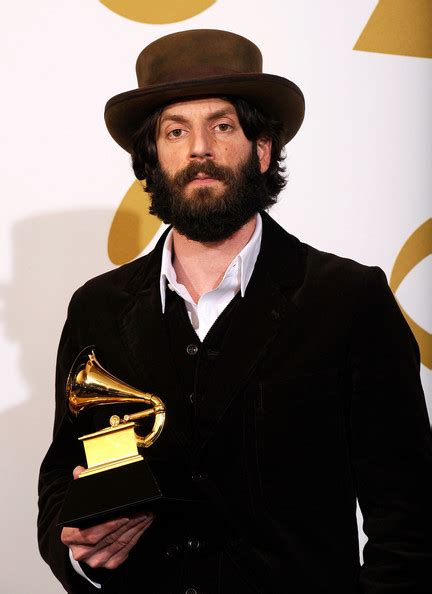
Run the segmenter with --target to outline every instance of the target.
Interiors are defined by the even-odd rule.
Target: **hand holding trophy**
[[[112,415],[109,421],[110,426],[80,438],[84,445],[87,467],[70,485],[60,514],[59,525],[70,526],[83,526],[139,508],[144,504],[162,498],[162,493],[147,463],[138,449],[149,448],[161,434],[165,421],[165,407],[161,399],[154,395],[137,390],[115,377],[101,366],[95,355],[93,347],[86,347],[78,356],[70,371],[66,388],[66,394],[69,410],[75,418],[83,411],[91,407],[113,404],[148,404],[150,408],[125,416]],[[135,430],[139,425],[137,421],[152,415],[156,418],[149,434],[144,437],[137,434]]]
[[[92,568],[114,569],[120,566],[126,559],[144,532],[151,526],[155,516],[148,512],[138,512],[127,517],[123,516],[84,528],[63,526],[61,534],[61,541],[69,548],[74,560],[80,563],[84,562]],[[81,466],[74,468],[74,480],[86,469]]]

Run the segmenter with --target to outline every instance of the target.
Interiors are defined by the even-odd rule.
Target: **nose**
[[[213,158],[214,154],[212,141],[210,133],[204,129],[195,130],[191,135],[190,152],[190,159],[204,159]]]

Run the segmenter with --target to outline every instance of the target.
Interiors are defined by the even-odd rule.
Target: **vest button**
[[[168,544],[165,551],[167,557],[172,558],[176,558],[180,555],[181,551],[180,547],[176,544]]]
[[[197,354],[198,350],[198,346],[194,344],[189,344],[186,349],[187,353],[187,354],[192,356]]]
[[[190,538],[187,542],[187,546],[189,550],[197,551],[198,550],[201,548],[201,541],[195,538]]]

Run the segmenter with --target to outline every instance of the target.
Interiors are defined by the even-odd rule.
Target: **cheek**
[[[248,146],[247,148],[228,145],[228,144],[221,147],[220,153],[226,165],[232,166],[237,163],[243,163],[248,159],[250,155],[250,150]]]
[[[159,164],[163,171],[169,174],[174,174],[181,166],[181,159],[180,150],[175,150],[172,146],[168,149],[164,147],[161,151],[157,146],[158,154],[158,158]]]

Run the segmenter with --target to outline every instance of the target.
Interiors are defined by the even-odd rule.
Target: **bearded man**
[[[137,61],[139,89],[113,97],[106,106],[106,123],[113,138],[132,155],[134,171],[151,195],[151,211],[169,225],[152,253],[86,283],[73,295],[59,349],[57,372],[57,403],[54,439],[41,468],[39,532],[40,551],[68,592],[122,593],[140,590],[149,594],[286,594],[426,594],[431,589],[432,448],[430,430],[420,381],[418,348],[380,270],[316,250],[287,233],[266,214],[283,187],[282,149],[302,125],[304,97],[296,85],[284,78],[262,73],[259,48],[244,38],[224,31],[194,30],[165,36],[144,49]],[[192,489],[210,505],[191,504],[177,510],[141,511],[83,527],[58,527],[59,512],[69,483],[85,469],[78,431],[67,415],[64,393],[67,375],[77,354],[87,345],[94,345],[105,367],[132,386],[159,395],[167,406],[167,426],[146,455],[154,472],[167,476],[180,492]],[[357,498],[363,513],[367,542],[360,567],[356,514]],[[101,428],[101,412],[95,408],[88,421],[93,431]],[[130,486],[139,493],[140,481]]]

